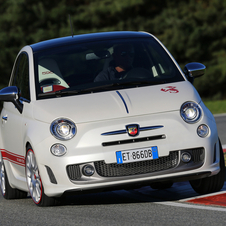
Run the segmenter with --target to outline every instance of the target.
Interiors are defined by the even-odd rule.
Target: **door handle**
[[[9,116],[3,116],[2,119],[6,121],[7,121],[8,117]]]

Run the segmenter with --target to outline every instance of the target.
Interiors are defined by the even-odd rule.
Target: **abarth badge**
[[[132,125],[127,125],[126,128],[127,132],[129,136],[135,136],[139,135],[139,125],[138,124],[134,124]]]

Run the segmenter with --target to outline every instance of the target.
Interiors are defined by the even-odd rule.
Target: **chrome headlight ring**
[[[190,101],[188,102],[186,102],[182,105],[180,110],[180,114],[184,121],[188,123],[196,123],[201,118],[202,114],[201,108],[197,103]]]
[[[60,140],[69,140],[73,138],[75,136],[76,132],[76,128],[75,124],[71,120],[63,118],[59,118],[55,120],[51,123],[50,130],[52,135],[56,138]]]

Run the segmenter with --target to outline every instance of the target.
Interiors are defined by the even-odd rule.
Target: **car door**
[[[4,102],[4,106],[2,111],[1,116],[2,121],[1,126],[3,142],[3,148],[2,152],[5,160],[10,162],[11,169],[14,175],[16,177],[24,176],[25,168],[24,170],[25,164],[25,148],[23,143],[24,123],[24,110],[21,114],[12,102]],[[29,66],[28,55],[26,52],[22,52],[17,58],[13,71],[10,81],[10,86],[17,86],[20,91],[19,96],[20,94],[20,101],[23,103],[25,109],[27,104],[28,106],[30,101],[29,80]],[[14,172],[12,169],[15,169]]]

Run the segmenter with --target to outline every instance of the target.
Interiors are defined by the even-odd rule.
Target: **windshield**
[[[94,92],[98,92],[143,86],[149,86],[163,83],[167,83],[183,81],[184,79],[170,57],[158,42],[155,39],[151,38],[141,38],[109,40],[96,42],[80,43],[68,46],[64,46],[35,53],[34,57],[35,63],[36,89],[37,99],[50,98],[72,95],[76,95]]]

